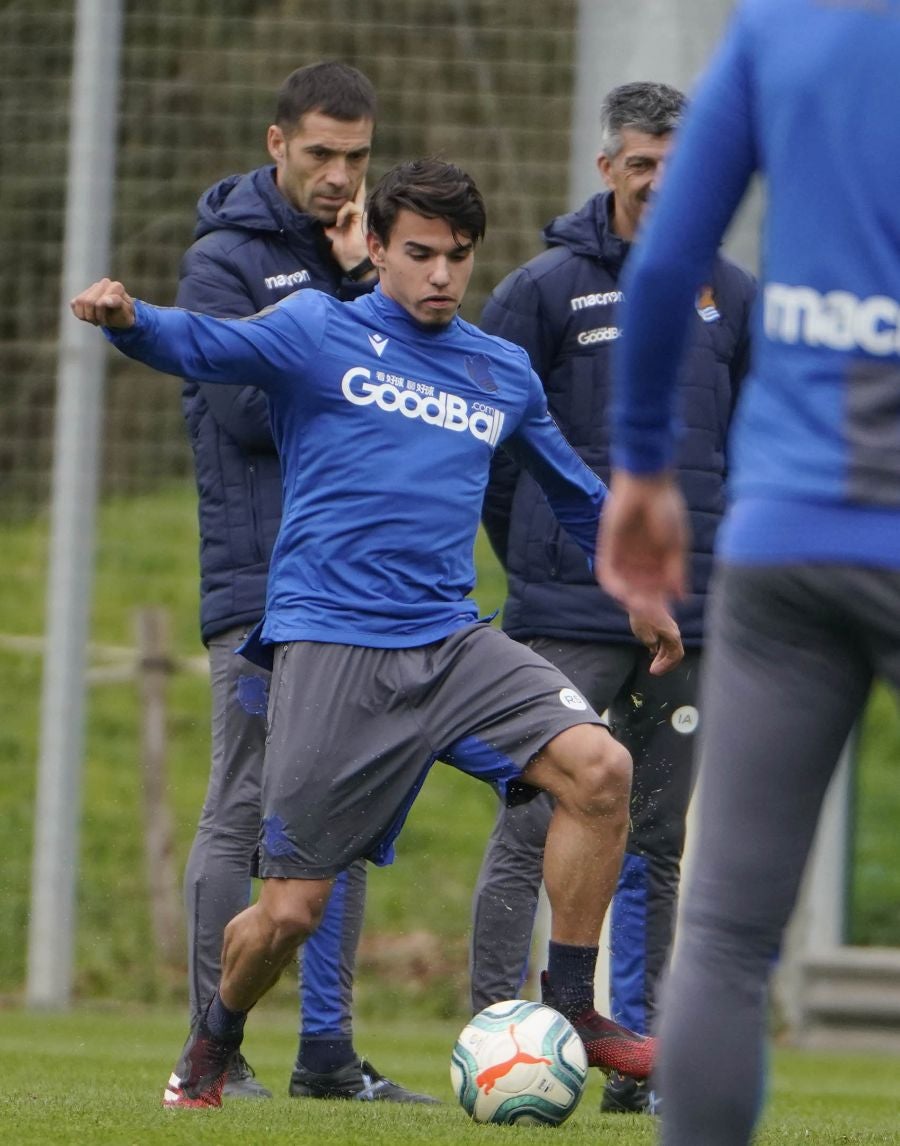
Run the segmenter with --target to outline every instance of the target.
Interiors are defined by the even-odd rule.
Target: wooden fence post
[[[169,647],[169,617],[163,608],[145,608],[137,611],[136,622],[138,649],[137,677],[141,706],[141,766],[143,786],[143,813],[145,836],[145,858],[150,899],[152,933],[157,955],[163,965],[178,966],[184,961],[183,918],[174,859],[174,835],[171,811],[167,799],[167,679],[175,667]]]

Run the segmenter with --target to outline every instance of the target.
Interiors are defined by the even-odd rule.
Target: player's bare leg
[[[630,754],[601,726],[585,724],[574,726],[556,736],[526,769],[523,779],[550,792],[557,800],[549,826],[544,855],[543,878],[552,909],[552,940],[561,943],[594,947],[598,943],[601,926],[618,879],[627,833],[631,776]]]
[[[294,957],[298,947],[314,932],[320,921],[332,888],[333,880],[265,879],[257,902],[232,919],[225,929],[219,995],[228,1010],[246,1012],[271,988]]]
[[[220,987],[199,1023],[191,1032],[164,1094],[163,1104],[169,1108],[220,1107],[222,1090],[231,1059],[240,1045],[247,1011],[271,988],[295,955],[299,945],[307,939],[317,927],[331,891],[332,880],[265,879],[258,901],[234,918],[225,929]]]
[[[652,1071],[656,1040],[644,1038],[599,1015],[595,1009],[593,983],[601,925],[616,885],[626,841],[631,774],[630,754],[604,728],[594,725],[577,725],[556,736],[523,773],[524,780],[547,790],[557,799],[545,846],[543,875],[551,910],[551,938],[548,971],[542,976],[543,1000],[567,1016],[583,1040],[590,1065],[643,1079]]]

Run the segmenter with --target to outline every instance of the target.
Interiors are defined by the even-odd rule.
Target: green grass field
[[[0,1006],[0,1131],[10,1143],[271,1142],[369,1143],[491,1141],[546,1131],[475,1127],[451,1101],[448,1071],[449,1048],[466,1015],[466,952],[471,891],[495,810],[491,792],[440,765],[426,784],[400,840],[398,864],[370,874],[368,910],[356,981],[357,1043],[383,1071],[448,1100],[441,1110],[406,1110],[277,1101],[194,1116],[161,1111],[159,1095],[184,1036],[185,967],[161,965],[152,948],[142,848],[137,696],[134,682],[94,685],[89,692],[78,887],[75,1012],[57,1017],[19,1011],[24,980],[41,661],[33,651],[6,648],[0,660]],[[144,605],[166,605],[171,615],[174,650],[185,658],[201,652],[196,630],[196,534],[194,494],[184,487],[103,505],[99,521],[98,562],[91,638],[97,645],[133,645],[133,610]],[[900,1143],[900,1061],[856,1057],[845,1059],[780,1050],[775,1053],[771,1106],[761,1144]],[[856,942],[900,944],[900,788],[897,784],[900,724],[893,698],[879,688],[869,708],[861,747],[851,929]],[[208,764],[208,686],[203,678],[179,671],[169,682],[169,801],[175,825],[176,867],[182,870],[204,793]],[[39,637],[43,628],[46,550],[45,522],[0,527],[6,575],[0,581],[3,633]],[[295,1047],[295,983],[288,974],[254,1014],[247,1040],[247,1054],[265,1081],[283,1096]],[[653,1141],[651,1119],[599,1116],[600,1077],[593,1075],[583,1106],[560,1132],[568,1142],[623,1146]],[[503,576],[480,538],[478,600],[485,613],[503,601]]]
[[[454,1102],[449,1081],[449,1052],[460,1024],[448,1021],[395,1022],[363,1027],[357,1042],[382,1070],[445,1101],[441,1108],[412,1108],[288,1099],[285,1092],[295,1044],[292,1024],[284,1011],[264,1003],[249,1023],[245,1049],[261,1076],[277,1095],[271,1102],[230,1102],[221,1111],[173,1112],[160,1109],[161,1092],[184,1035],[182,1016],[168,1009],[81,1009],[61,1017],[13,1011],[0,1012],[0,1123],[5,1141],[16,1146],[81,1143],[97,1146],[141,1146],[156,1142],[189,1146],[314,1143],[318,1146],[392,1146],[409,1143],[454,1146],[459,1143],[542,1142],[550,1132],[572,1146],[642,1146],[654,1142],[654,1120],[645,1116],[601,1115],[598,1109],[603,1077],[592,1070],[583,1101],[569,1122],[558,1130],[475,1126]],[[885,1146],[898,1143],[898,1060],[802,1053],[784,1049],[774,1053],[770,1102],[757,1146]]]

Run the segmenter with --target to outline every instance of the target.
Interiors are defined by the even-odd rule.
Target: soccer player
[[[655,1025],[658,982],[672,941],[697,729],[703,722],[697,698],[703,622],[715,532],[724,509],[726,432],[749,357],[749,314],[755,292],[752,277],[719,256],[697,297],[691,324],[691,348],[680,377],[681,430],[677,466],[690,510],[693,539],[691,593],[675,612],[687,653],[675,670],[664,674],[632,635],[625,612],[599,588],[582,553],[556,524],[536,482],[501,450],[495,454],[482,516],[488,535],[509,579],[502,627],[559,667],[600,713],[608,708],[612,732],[632,753],[633,772],[628,843],[611,913],[611,1017],[644,1034]],[[579,210],[554,219],[543,233],[549,248],[509,275],[495,290],[485,308],[480,327],[524,346],[543,384],[552,416],[584,461],[603,478],[609,474],[608,406],[614,345],[620,334],[621,275],[649,200],[657,188],[685,102],[684,94],[662,83],[637,82],[614,88],[602,102],[599,172],[608,189],[590,198]],[[479,877],[473,904],[472,999],[476,1012],[492,1002],[518,997],[525,972],[540,881],[541,857],[552,808],[548,795],[526,803],[500,807]],[[601,1109],[613,1112],[653,1111],[653,1093],[645,1082],[612,1074],[606,1083]]]
[[[196,1023],[218,983],[224,927],[248,902],[260,824],[260,797],[269,673],[234,653],[264,612],[268,565],[281,515],[281,472],[264,393],[254,387],[224,388],[188,378],[182,400],[193,449],[199,502],[201,582],[201,635],[209,650],[212,699],[212,753],[208,791],[185,872],[191,1022]],[[316,289],[347,300],[373,288],[375,275],[367,254],[360,214],[376,114],[376,96],[370,81],[354,68],[335,61],[298,68],[281,84],[266,140],[272,163],[219,181],[200,197],[195,241],[183,257],[176,305],[219,317],[247,317],[300,289]],[[384,1077],[354,1051],[352,1033],[352,982],[365,902],[366,863],[359,860],[339,876],[322,924],[303,953],[300,969],[301,1007],[300,1044],[289,1087],[292,1096],[433,1102]],[[239,1052],[232,1062],[224,1091],[226,1097],[270,1097]]]
[[[254,320],[228,321],[135,303],[120,284],[101,280],[72,301],[75,316],[101,326],[118,348],[158,369],[219,383],[256,384],[267,393],[283,471],[284,513],[270,568],[265,617],[245,646],[246,655],[274,665],[263,785],[259,899],[226,927],[219,989],[187,1041],[163,1101],[169,1106],[218,1106],[228,1061],[240,1045],[246,1013],[272,984],[321,917],[337,874],[362,856],[385,862],[416,794],[435,759],[501,785],[544,787],[557,798],[545,855],[544,876],[555,918],[544,996],[576,1024],[593,1065],[645,1077],[652,1068],[654,1043],[598,1015],[593,1006],[593,979],[600,925],[618,874],[627,824],[630,758],[560,670],[479,619],[468,593],[474,581],[473,547],[492,451],[500,441],[532,470],[566,526],[591,552],[605,487],[571,450],[549,417],[542,388],[522,349],[484,334],[457,317],[485,225],[484,201],[470,177],[452,164],[424,159],[388,171],[368,199],[368,251],[381,279],[377,290],[348,305],[316,291],[300,291]],[[667,616],[644,636],[677,662],[681,648],[677,625]]]
[[[900,3],[894,0],[746,0],[739,7],[689,111],[649,226],[629,270],[614,432],[614,477],[600,551],[604,585],[630,607],[660,608],[683,591],[685,519],[672,471],[675,375],[692,301],[752,173],[759,169],[767,180],[761,309],[753,363],[736,415],[729,481],[733,499],[721,531],[702,689],[705,724],[701,752],[696,864],[685,890],[681,931],[662,1004],[660,1084],[664,1106],[662,1141],[668,1146],[742,1146],[750,1141],[762,1101],[767,981],[795,900],[827,784],[876,673],[900,687],[900,211],[900,150],[893,131],[900,99]]]

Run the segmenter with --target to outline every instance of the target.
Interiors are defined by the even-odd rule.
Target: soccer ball
[[[587,1077],[587,1061],[583,1044],[569,1021],[548,1006],[534,1002],[514,1000],[491,1005],[475,1016],[459,1035],[451,1055],[451,1081],[460,1103],[473,1120],[480,1123],[559,1125],[572,1113],[581,1098]]]

